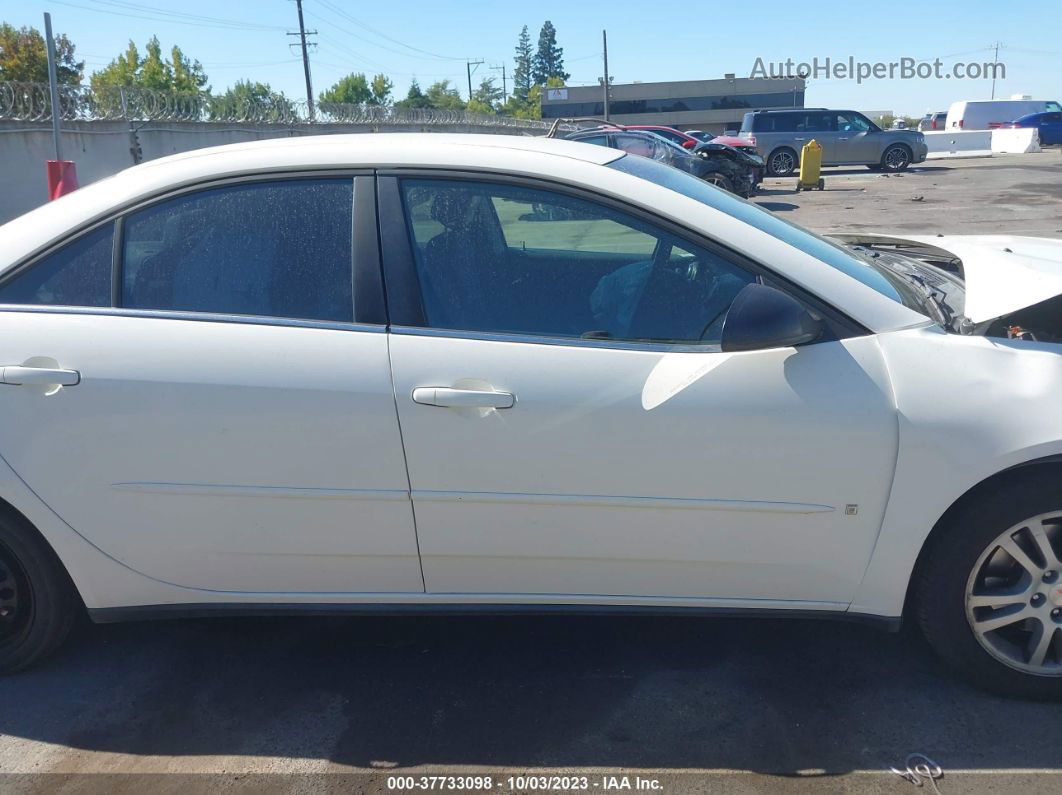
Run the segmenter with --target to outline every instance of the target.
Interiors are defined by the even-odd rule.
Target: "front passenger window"
[[[561,193],[500,184],[410,179],[400,183],[428,327],[436,328],[586,339],[718,344],[725,315],[736,294],[756,277],[713,251],[681,240],[625,212]]]

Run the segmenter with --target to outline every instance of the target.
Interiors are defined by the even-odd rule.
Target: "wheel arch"
[[[972,486],[955,500],[937,520],[923,541],[909,576],[905,594],[903,609],[905,616],[912,608],[911,590],[920,569],[928,558],[936,539],[957,514],[989,492],[1005,489],[1012,484],[1020,482],[1031,477],[1055,478],[1062,485],[1062,454],[1054,454],[1011,465],[985,478]]]

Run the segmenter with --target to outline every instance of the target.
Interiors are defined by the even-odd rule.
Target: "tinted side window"
[[[122,306],[135,308],[252,315],[351,322],[353,318],[352,287],[352,179],[291,180],[224,186],[175,197],[129,215],[124,225]]]
[[[578,338],[718,344],[726,312],[736,295],[754,276],[710,251],[679,240],[627,214],[602,205],[549,191],[512,186],[438,180],[403,180],[402,192],[428,326],[437,328]]]
[[[798,125],[798,131],[817,132],[836,131],[835,123],[836,119],[834,115],[826,113],[808,113],[802,121],[802,125]]]
[[[0,286],[0,303],[17,304],[35,304],[100,307],[111,305],[111,275],[113,223],[108,223],[68,244],[35,264],[29,269]]]

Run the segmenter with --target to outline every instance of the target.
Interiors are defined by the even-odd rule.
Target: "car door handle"
[[[61,386],[75,386],[81,383],[81,375],[77,369],[54,369],[50,367],[23,367],[18,365],[0,367],[0,383],[10,384],[14,386],[29,385],[42,385],[57,384]]]
[[[806,139],[803,137],[796,137],[792,140],[797,141],[803,141]]]
[[[849,140],[848,136],[840,136],[839,135],[838,140],[844,141]]]
[[[0,383],[11,385],[51,385],[74,386],[80,382],[80,374],[77,370],[43,368],[19,366],[5,366],[0,368]]]
[[[503,409],[512,407],[515,402],[514,394],[487,390],[458,389],[441,387],[416,387],[411,394],[414,402],[423,405],[442,407],[467,408],[488,408]]]

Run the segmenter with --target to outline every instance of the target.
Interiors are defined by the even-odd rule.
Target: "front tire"
[[[3,513],[0,517],[0,674],[18,671],[39,661],[59,647],[68,635],[76,615],[78,601],[72,584],[54,552],[22,518]]]
[[[897,172],[905,170],[910,165],[913,158],[912,152],[906,145],[900,144],[893,144],[887,148],[883,154],[880,162],[880,166],[883,171],[891,173]]]
[[[945,660],[983,688],[1003,695],[1034,699],[1062,700],[1062,495],[1056,479],[1028,473],[1027,479],[960,507],[924,549],[912,586],[917,620],[931,646]]]

